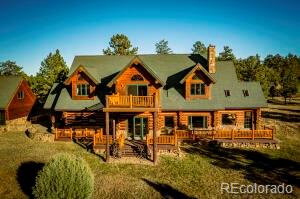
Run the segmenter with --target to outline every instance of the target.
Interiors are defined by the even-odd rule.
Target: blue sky
[[[155,43],[162,39],[168,40],[170,48],[176,53],[189,53],[194,42],[199,40],[207,44],[215,44],[219,53],[225,45],[230,45],[237,57],[246,57],[257,53],[264,57],[269,54],[279,53],[283,55],[291,53],[300,55],[300,2],[296,0],[290,0],[280,1],[276,0],[212,1],[192,1],[188,0],[180,1],[107,1],[87,1],[28,0],[24,1],[10,0],[0,0],[0,61],[13,60],[23,67],[24,71],[30,74],[34,74],[38,71],[41,61],[52,51],[59,48],[69,67],[75,55],[87,55],[102,54],[102,49],[107,47],[110,38],[113,34],[120,33],[126,34],[134,46],[139,46],[139,53],[144,54],[155,53]]]

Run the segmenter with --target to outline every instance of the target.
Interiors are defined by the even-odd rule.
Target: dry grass
[[[299,168],[290,167],[296,165],[300,165],[300,146],[299,123],[290,123],[277,119],[267,118],[266,122],[276,126],[278,130],[276,136],[281,142],[281,149],[277,150],[261,149],[256,151],[241,149],[227,149],[221,150],[206,146],[188,145],[182,149],[186,153],[181,157],[171,156],[165,155],[160,157],[160,163],[156,166],[147,163],[139,164],[135,164],[135,160],[129,159],[122,161],[117,160],[110,164],[103,162],[102,158],[86,151],[78,145],[74,143],[54,142],[56,143],[41,143],[27,138],[25,134],[20,132],[11,132],[0,135],[0,198],[27,198],[28,191],[33,183],[36,172],[32,172],[46,162],[54,155],[61,152],[66,152],[81,156],[88,162],[94,173],[95,177],[95,183],[94,198],[160,198],[164,197],[177,198],[267,198],[300,198],[299,181]],[[260,183],[271,183],[288,182],[293,184],[295,190],[293,195],[243,195],[221,194],[219,185],[223,182],[236,182],[245,184]],[[285,129],[287,125],[288,130]]]

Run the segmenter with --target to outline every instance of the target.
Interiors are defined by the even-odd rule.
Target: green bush
[[[33,197],[40,199],[55,199],[72,198],[81,199],[91,198],[93,190],[94,184],[94,177],[92,172],[88,164],[82,159],[69,154],[64,153],[57,155],[47,163],[44,167],[38,174],[36,181],[35,187],[33,187]]]

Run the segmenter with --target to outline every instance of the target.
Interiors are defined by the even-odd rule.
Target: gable
[[[75,77],[77,79],[79,74],[80,76],[84,77],[83,78],[91,84],[94,84],[95,85],[99,83],[85,68],[85,67],[81,65],[77,67],[69,76],[65,81],[64,83],[65,85],[69,85],[72,81],[74,81]]]
[[[137,56],[131,60],[130,63],[121,70],[107,85],[108,87],[112,87],[120,78],[121,77],[131,72],[135,72],[148,77],[147,79],[150,80],[151,78],[154,79],[156,84],[160,83],[158,84],[164,85],[164,82],[154,73],[152,69],[143,63],[141,59],[140,60]]]
[[[182,84],[188,80],[191,81],[194,75],[196,75],[200,77],[205,83],[209,84],[210,82],[215,83],[216,83],[215,77],[214,79],[205,68],[199,63],[195,65],[195,67],[191,70],[181,79],[180,83]]]
[[[6,109],[8,105],[12,99],[16,92],[17,88],[19,88],[19,87],[22,82],[22,77],[18,76],[0,76],[0,93],[1,91],[0,100],[0,109]]]

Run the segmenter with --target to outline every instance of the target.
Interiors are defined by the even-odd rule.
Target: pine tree
[[[159,54],[171,54],[172,52],[172,51],[168,46],[168,41],[164,40],[163,40],[159,41],[159,42],[155,44],[156,49],[156,53]]]
[[[55,82],[62,82],[65,80],[69,70],[63,58],[60,54],[59,50],[57,49],[54,54],[50,53],[41,63],[41,66],[38,73],[37,74],[34,78],[30,78],[30,83],[33,90],[40,99],[41,101],[45,101],[46,98],[48,93]]]
[[[193,48],[190,50],[192,50],[192,54],[205,54],[207,51],[207,49],[205,45],[200,41],[196,41],[193,45]]]
[[[224,46],[223,51],[220,53],[219,54],[218,60],[223,61],[235,60],[235,57],[232,51],[234,51],[230,48],[228,47],[230,46]]]
[[[0,62],[0,75],[14,75],[12,76],[18,75],[25,76],[25,73],[21,70],[24,69],[20,66],[16,64],[16,62],[8,60],[4,62]]]
[[[131,43],[127,36],[123,34],[116,34],[111,37],[109,44],[110,47],[103,49],[103,54],[108,55],[136,55],[138,51],[138,48],[136,47],[132,47]]]

